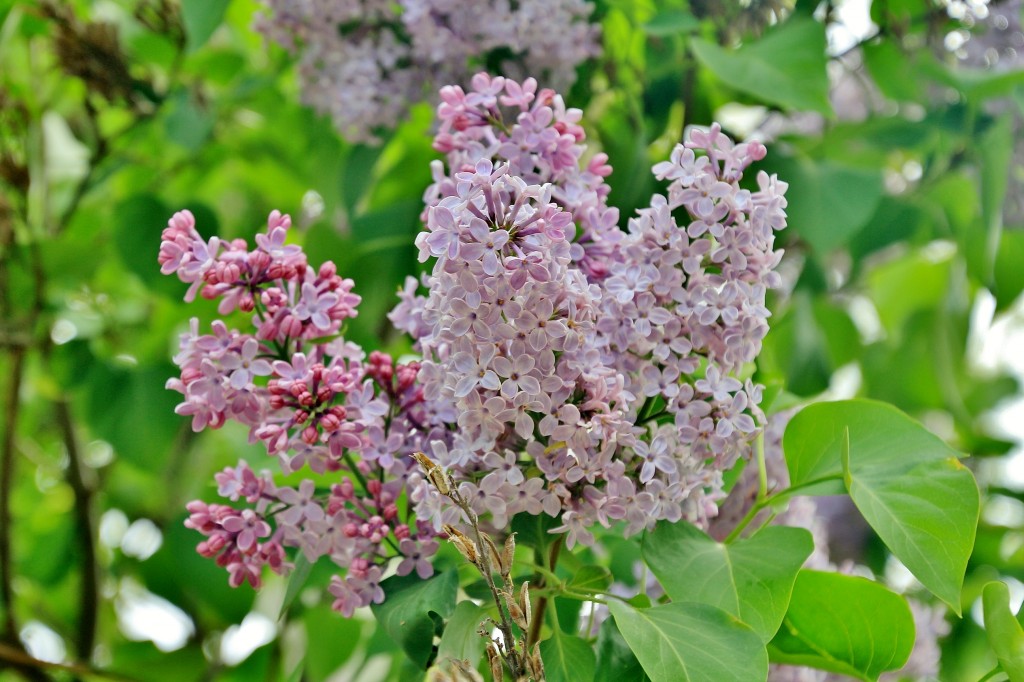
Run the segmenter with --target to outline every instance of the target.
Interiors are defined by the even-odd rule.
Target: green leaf
[[[849,490],[852,499],[864,517],[886,545],[928,589],[945,602],[959,615],[961,611],[960,594],[968,560],[973,549],[980,508],[979,492],[973,476],[955,456],[941,460],[923,462],[906,470],[890,465],[864,468],[850,472]]]
[[[783,158],[771,156],[765,165],[768,172],[774,173],[790,184],[787,192],[788,208],[788,225],[811,245],[816,253],[825,254],[847,243],[866,226],[878,207],[883,194],[883,184],[880,172],[876,169],[864,169],[841,164],[831,161],[819,161],[804,157]]]
[[[455,609],[445,626],[444,632],[441,638],[437,655],[437,662],[442,663],[448,659],[469,660],[473,665],[482,657],[484,648],[484,639],[476,633],[487,616],[486,610],[471,601],[466,600],[458,603]]]
[[[846,490],[841,481],[843,473],[840,457],[844,431],[849,428],[854,467],[875,465],[896,459],[900,462],[915,462],[944,459],[959,454],[936,436],[893,406],[871,400],[851,400],[811,404],[800,411],[788,425],[782,441],[792,486],[808,486],[800,493],[816,495],[844,494]]]
[[[838,477],[847,479],[846,489],[860,512],[893,554],[932,592],[960,614],[960,592],[968,559],[973,549],[980,508],[979,493],[972,473],[960,464],[957,452],[893,406],[872,401],[855,400],[810,405],[792,419],[784,437],[784,446],[793,486],[807,485],[806,494],[837,494]],[[844,467],[843,448],[848,445],[848,461]]]
[[[568,585],[570,589],[576,592],[589,593],[601,592],[607,589],[611,585],[612,579],[612,574],[607,568],[595,565],[585,565],[575,572]]]
[[[983,268],[984,284],[991,286],[1003,227],[1003,206],[1007,190],[1015,138],[1013,114],[1006,114],[995,121],[979,138],[977,148],[979,157],[982,213],[986,231]]]
[[[895,41],[882,40],[876,43],[863,44],[862,51],[866,65],[871,74],[872,79],[885,96],[895,101],[918,101],[922,96],[923,80],[912,62]]]
[[[597,666],[593,682],[622,682],[626,680],[640,682],[649,680],[643,669],[619,630],[614,619],[608,618],[601,625],[598,636],[597,647]]]
[[[182,15],[189,52],[194,51],[205,44],[215,30],[222,22],[230,0],[181,0]]]
[[[812,110],[828,115],[833,114],[828,97],[829,84],[826,72],[825,39],[824,26],[810,19],[794,18],[768,30],[760,40],[744,45],[737,50],[729,50],[707,41],[695,38],[691,42],[691,48],[699,61],[723,81],[734,88],[769,103],[791,110]]]
[[[999,310],[1005,310],[1013,304],[1024,290],[1024,268],[1020,267],[1024,260],[1024,231],[1003,231],[995,261],[994,292]]]
[[[190,152],[198,152],[206,142],[213,130],[215,117],[208,104],[201,102],[191,93],[184,89],[180,89],[171,98],[170,111],[165,120],[165,130],[168,138]]]
[[[305,671],[307,679],[318,680],[327,680],[349,660],[355,650],[360,646],[365,622],[357,618],[343,618],[326,603],[303,611],[302,618],[308,641],[314,644],[307,647],[305,657]]]
[[[645,535],[643,543],[643,557],[673,601],[694,601],[717,607],[735,616],[748,625],[767,643],[775,635],[786,612],[794,583],[801,566],[813,550],[813,538],[805,529],[777,526],[767,527],[752,537],[726,545],[718,543],[691,524],[659,522],[654,530]]]
[[[862,578],[834,573],[802,570],[797,578],[789,608],[780,630],[769,646],[772,661],[813,667],[852,676],[865,680],[876,680],[882,672],[901,668],[909,656],[915,637],[914,622],[906,600],[879,584]]]
[[[904,326],[912,315],[919,310],[937,307],[944,298],[949,285],[954,251],[943,251],[920,250],[874,268],[867,277],[871,298],[877,309],[881,321],[887,332],[897,344],[902,339]]]
[[[1018,619],[1014,617],[1009,607],[1010,596],[1008,586],[1002,582],[990,582],[983,588],[983,607],[985,628],[991,646],[996,655],[1002,670],[1008,675],[1010,682],[1024,682],[1024,629]],[[1024,613],[1023,607],[1020,613]]]
[[[404,650],[408,657],[422,669],[426,669],[433,650],[433,639],[435,632],[435,622],[431,614],[446,618],[454,611],[458,585],[458,574],[453,569],[426,580],[420,579],[415,573],[405,576],[394,576],[381,582],[386,596],[384,603],[372,605],[372,610],[383,630]]]
[[[719,682],[723,680],[764,680],[768,673],[767,653],[759,636],[745,624],[726,612],[709,605],[689,602],[676,602],[648,609],[635,609],[614,600],[609,602],[609,608],[622,635],[653,682]]]
[[[545,669],[547,682],[569,682],[592,679],[596,670],[596,657],[591,645],[579,637],[564,633],[561,629],[556,627],[551,637],[540,643],[540,650]]]
[[[667,9],[660,12],[643,25],[644,32],[649,36],[662,37],[694,32],[700,28],[701,22],[688,11],[675,9]]]
[[[278,620],[284,618],[292,604],[304,587],[313,568],[313,564],[306,557],[304,553],[300,552],[295,560],[294,567],[288,578],[288,583],[283,601],[278,616]]]

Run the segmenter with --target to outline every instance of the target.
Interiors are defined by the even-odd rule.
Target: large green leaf
[[[205,44],[212,34],[221,23],[223,19],[230,0],[182,0],[181,4],[183,21],[189,50],[193,51]]]
[[[750,538],[728,545],[720,544],[690,524],[660,522],[653,531],[644,536],[643,557],[673,601],[691,601],[709,604],[732,614],[748,625],[767,643],[775,634],[786,612],[796,576],[803,563],[813,550],[813,539],[808,531],[798,528],[775,526],[766,528]]]
[[[540,650],[545,670],[547,682],[572,682],[576,680],[589,680],[593,678],[596,668],[596,656],[591,645],[579,637],[564,633],[560,628],[556,627],[551,637],[540,644]]]
[[[648,36],[663,37],[692,33],[700,28],[701,23],[690,11],[674,9],[663,9],[642,26],[643,30]]]
[[[433,650],[433,638],[437,629],[435,618],[448,618],[454,610],[458,586],[458,574],[453,569],[423,581],[414,573],[407,576],[394,576],[380,583],[386,594],[385,602],[371,607],[378,622],[391,639],[399,644],[412,661],[422,668],[426,668]]]
[[[357,618],[343,618],[326,603],[305,611],[302,615],[302,619],[310,646],[306,648],[305,663],[306,679],[326,680],[348,661],[361,642],[366,622]]]
[[[585,565],[575,571],[568,585],[570,589],[576,592],[587,593],[592,593],[604,591],[611,585],[613,576],[607,568],[595,565]]]
[[[998,309],[1004,310],[1010,307],[1024,290],[1024,268],[1020,267],[1024,260],[1024,232],[1015,230],[1002,232],[998,251],[996,255],[994,278],[994,292]]]
[[[834,573],[802,570],[797,578],[789,608],[780,630],[769,646],[772,661],[813,667],[840,673],[866,680],[876,680],[883,671],[899,669],[906,661],[913,646],[915,634],[913,618],[905,600],[880,584],[861,578]]]
[[[960,592],[968,560],[974,546],[980,506],[979,492],[973,476],[953,455],[944,459],[922,462],[905,470],[891,463],[849,470],[848,486],[851,497],[863,516],[887,546],[924,585],[959,614],[961,610]]]
[[[700,62],[731,87],[769,103],[793,110],[811,110],[830,115],[832,111],[828,98],[829,83],[826,71],[825,40],[824,26],[812,20],[800,18],[787,21],[767,31],[761,39],[742,46],[736,50],[728,50],[708,41],[697,39],[691,41],[691,48]]]
[[[925,250],[909,253],[903,257],[873,268],[867,277],[870,296],[875,305],[884,328],[895,344],[903,338],[903,327],[914,313],[923,309],[938,307],[945,297],[949,284],[954,255],[952,251],[935,253]]]
[[[997,657],[1001,668],[1008,675],[1010,682],[1024,682],[1024,629],[1011,612],[1009,604],[1010,595],[1007,585],[1001,582],[990,582],[984,586],[983,595],[984,622],[990,644]]]
[[[639,682],[645,682],[649,680],[643,669],[619,630],[613,618],[608,618],[601,625],[598,636],[597,647],[597,668],[593,682],[623,682],[627,680]]]
[[[478,635],[478,631],[488,615],[486,610],[469,600],[458,602],[453,613],[447,621],[439,645],[437,661],[442,664],[448,659],[468,660],[472,663],[477,662],[483,654],[484,646],[484,639]]]
[[[877,41],[879,42],[865,44],[862,48],[863,57],[872,79],[886,97],[896,101],[917,101],[922,97],[924,84],[913,61],[903,51],[896,41]]]
[[[646,609],[636,609],[617,601],[610,601],[609,608],[622,635],[653,682],[719,682],[723,680],[765,680],[768,672],[767,652],[757,633],[728,613],[711,605],[689,602],[677,602]]]
[[[875,213],[883,194],[882,176],[877,169],[865,169],[842,164],[832,161],[819,161],[804,157],[770,157],[765,168],[790,184],[787,193],[788,225],[819,254],[825,254],[847,243],[865,226]]]
[[[1010,174],[1010,166],[1013,154],[1015,135],[1014,117],[1009,113],[997,119],[979,138],[976,149],[979,157],[982,212],[986,231],[982,279],[983,283],[991,287],[1003,224],[1003,206],[1007,191]]]
[[[959,463],[957,452],[893,406],[872,401],[856,400],[811,405],[799,412],[789,424],[783,441],[793,486],[804,486],[806,494],[836,494],[847,490],[860,512],[887,546],[928,589],[960,613],[960,591],[968,559],[973,548],[980,507],[979,494],[972,474]]]

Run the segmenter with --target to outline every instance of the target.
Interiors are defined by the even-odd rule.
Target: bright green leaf
[[[308,641],[315,644],[307,647],[305,659],[305,667],[306,679],[317,680],[327,680],[349,660],[355,650],[360,646],[365,622],[357,618],[343,618],[325,603],[303,611],[302,618]]]
[[[700,21],[688,11],[667,9],[660,12],[643,25],[643,30],[647,35],[659,37],[663,37],[694,32],[701,27]]]
[[[454,610],[458,585],[458,574],[453,569],[423,581],[414,573],[407,576],[393,576],[380,583],[386,595],[384,603],[371,605],[372,610],[380,625],[395,642],[399,644],[412,661],[422,668],[426,669],[433,647],[433,639],[435,632],[435,621],[432,614],[446,619]]]
[[[635,609],[614,600],[609,602],[609,608],[622,635],[653,682],[719,682],[723,680],[765,680],[768,672],[767,653],[759,636],[750,628],[728,613],[710,605],[688,602],[676,602],[648,609]]]
[[[443,634],[440,641],[437,656],[437,662],[442,664],[448,659],[468,660],[474,664],[482,657],[484,648],[484,640],[476,633],[487,616],[486,610],[471,601],[466,600],[458,603],[451,617],[447,620]]]
[[[568,585],[570,589],[576,592],[589,593],[600,592],[606,590],[610,585],[612,581],[612,576],[610,571],[605,567],[594,565],[585,565],[575,572]]]
[[[862,48],[865,64],[870,72],[872,79],[886,97],[896,101],[917,101],[923,94],[923,82],[917,69],[896,41],[883,41],[865,44]]]
[[[851,498],[882,541],[929,590],[960,613],[960,591],[968,559],[973,549],[980,508],[979,494],[972,474],[960,464],[957,452],[893,406],[872,401],[855,400],[810,405],[795,416],[788,426],[783,442],[793,486],[807,486],[806,494],[837,494],[838,478],[846,477]],[[848,439],[848,466],[843,467],[843,451]]]
[[[840,164],[832,161],[817,161],[806,157],[792,158],[770,157],[765,168],[788,182],[787,201],[788,225],[812,246],[817,254],[825,254],[848,243],[872,218],[883,195],[882,174],[876,169],[869,170]]]
[[[735,616],[748,625],[766,642],[772,638],[782,622],[798,571],[813,549],[813,539],[805,529],[776,526],[766,528],[750,538],[728,545],[720,544],[690,524],[659,522],[655,529],[644,536],[643,558],[673,600],[700,602],[717,607]]]
[[[990,582],[983,588],[983,604],[985,628],[991,646],[996,655],[1002,670],[1008,675],[1010,682],[1024,682],[1024,629],[1019,621],[1019,615],[1015,618],[1010,609],[1009,603],[1010,599],[1009,590],[1004,582]],[[1020,613],[1024,613],[1023,607]]]
[[[780,630],[769,646],[772,661],[813,667],[873,681],[883,672],[904,666],[913,646],[915,634],[913,618],[905,600],[878,583],[862,578],[834,573],[802,570],[797,578],[789,608]]]
[[[222,21],[231,0],[181,0],[182,15],[189,51],[193,51],[203,46]]]
[[[829,83],[826,71],[825,40],[824,26],[812,20],[799,18],[784,22],[768,30],[762,38],[732,51],[702,39],[693,39],[690,46],[698,59],[720,79],[734,88],[766,102],[792,110],[811,110],[830,115],[832,111],[828,98]]]
[[[300,552],[295,561],[294,567],[289,576],[285,596],[282,603],[278,617],[279,620],[284,618],[292,604],[304,587],[308,579],[314,565],[309,561],[304,553]]]
[[[850,496],[864,517],[887,546],[924,585],[959,614],[961,609],[960,592],[968,560],[974,545],[980,506],[979,492],[973,476],[955,456],[944,459],[924,462],[905,470],[890,464],[873,467],[857,468],[850,472]]]
[[[1006,114],[995,121],[978,139],[977,150],[979,157],[982,212],[986,230],[984,256],[983,284],[991,285],[1003,226],[1003,206],[1006,195],[1010,174],[1010,166],[1013,154],[1015,136],[1014,115]]]
[[[598,636],[597,647],[597,668],[593,682],[623,682],[627,680],[639,682],[645,682],[649,680],[636,657],[630,649],[618,628],[613,618],[608,618],[601,624]]]
[[[596,657],[591,645],[579,637],[564,633],[561,629],[556,627],[551,637],[540,643],[540,650],[545,669],[547,682],[572,682],[576,680],[589,680],[593,678],[596,668]]]
[[[1010,307],[1024,290],[1024,268],[1020,267],[1024,260],[1024,232],[1015,230],[1002,232],[995,263],[994,290],[998,309],[1004,310]]]

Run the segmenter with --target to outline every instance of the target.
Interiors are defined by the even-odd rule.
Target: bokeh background
[[[160,274],[156,259],[162,228],[174,210],[191,209],[203,234],[250,240],[273,208],[293,215],[295,239],[319,262],[333,259],[364,300],[346,334],[368,349],[410,350],[385,317],[405,276],[419,271],[413,241],[433,158],[431,84],[367,141],[347,141],[331,117],[301,103],[318,100],[297,64],[304,58],[254,29],[268,6],[256,0],[0,0],[0,525],[0,679],[277,680],[401,680],[404,657],[365,614],[342,620],[316,588],[330,573],[318,567],[286,620],[277,619],[286,583],[272,578],[262,593],[228,587],[226,574],[193,551],[200,536],[182,526],[187,500],[213,497],[212,473],[240,459],[266,459],[235,424],[196,437],[163,384],[178,373],[170,360],[190,316],[215,317],[212,304],[183,304],[184,285]],[[985,491],[982,524],[964,588],[965,617],[947,616],[939,680],[976,680],[993,667],[976,604],[985,581],[1005,579],[1017,609],[1024,594],[1024,303],[1024,42],[1020,2],[937,0],[766,1],[597,0],[589,17],[599,48],[573,71],[558,73],[568,105],[582,108],[592,150],[606,152],[614,169],[611,199],[625,220],[659,188],[648,168],[666,157],[687,127],[719,121],[733,137],[758,137],[770,146],[764,168],[789,182],[789,227],[783,234],[785,288],[769,301],[774,318],[757,371],[782,410],[814,398],[864,396],[892,402],[966,453]],[[828,505],[832,558],[863,564],[901,590],[916,590],[850,508]],[[475,56],[440,79],[503,63]],[[342,109],[362,92],[334,92]]]

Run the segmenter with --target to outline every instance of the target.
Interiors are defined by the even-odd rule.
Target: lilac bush
[[[626,536],[681,518],[706,528],[723,494],[722,474],[746,454],[766,420],[759,406],[763,389],[748,378],[767,328],[766,290],[779,284],[773,233],[785,226],[785,183],[760,172],[754,190],[741,187],[744,170],[767,152],[758,142],[735,144],[716,126],[693,134],[653,171],[669,185],[620,230],[617,210],[607,205],[609,167],[603,154],[588,155],[580,112],[535,82],[476,75],[469,93],[457,86],[442,87],[436,147],[447,159],[433,165],[435,182],[425,191],[424,230],[416,239],[420,260],[432,262],[430,273],[408,281],[389,319],[412,337],[421,361],[399,364],[380,352],[367,353],[340,335],[342,322],[356,314],[359,297],[329,262],[314,270],[298,247],[286,244],[289,219],[274,211],[251,252],[243,241],[202,240],[187,212],[176,213],[163,235],[161,267],[191,285],[187,295],[219,300],[222,316],[238,309],[250,317],[246,333],[218,320],[205,335],[194,320],[175,359],[183,373],[167,385],[185,397],[176,411],[192,417],[194,430],[219,427],[229,418],[249,426],[251,442],[262,442],[284,471],[341,472],[341,482],[322,488],[309,478],[295,488],[276,485],[270,472],[256,473],[244,462],[218,475],[218,492],[233,502],[245,498],[246,509],[192,502],[187,525],[206,535],[198,550],[229,569],[231,584],[259,584],[263,564],[280,573],[288,564],[285,548],[296,547],[310,562],[326,555],[347,572],[330,583],[335,607],[344,614],[385,597],[378,583],[392,561],[400,573],[429,577],[438,539],[461,513],[427,481],[410,456],[422,450],[451,476],[464,502],[492,529],[503,530],[516,513],[556,517],[552,532],[570,548],[595,543],[594,528],[618,526]],[[412,505],[395,505],[404,489]]]
[[[338,130],[350,141],[378,142],[377,133],[399,123],[411,105],[422,100],[443,83],[463,81],[476,68],[490,64],[505,73],[540,74],[561,85],[570,85],[575,78],[575,66],[599,53],[599,28],[588,20],[594,7],[583,0],[490,0],[468,3],[451,0],[309,0],[299,3],[289,0],[262,0],[266,11],[257,18],[256,29],[299,56],[299,77],[304,102],[331,116]]]

